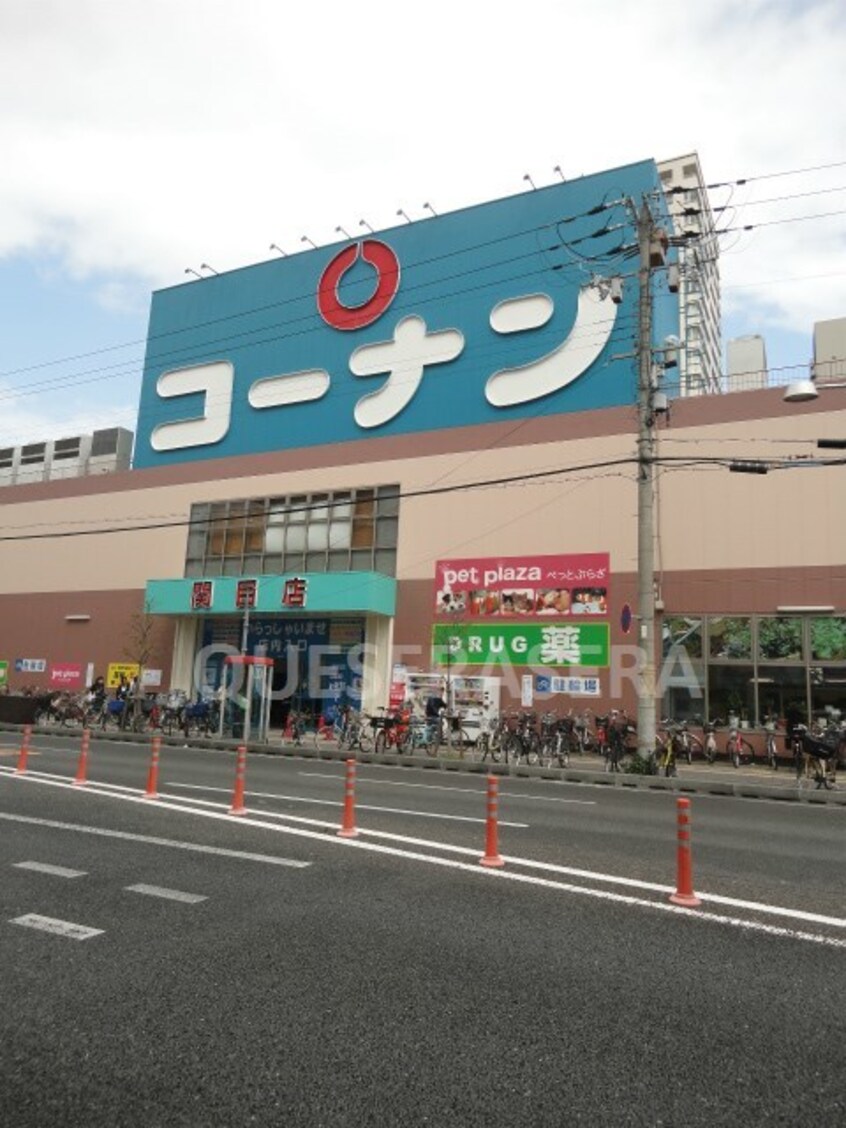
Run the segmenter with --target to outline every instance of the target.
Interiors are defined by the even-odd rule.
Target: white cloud
[[[558,163],[569,177],[641,159],[698,150],[707,179],[717,181],[823,164],[846,156],[837,146],[846,134],[842,73],[846,26],[839,2],[734,2],[683,5],[674,0],[607,0],[601,7],[574,0],[529,0],[518,7],[465,5],[437,0],[412,10],[384,0],[282,6],[275,0],[7,0],[0,10],[0,146],[5,157],[0,187],[0,255],[51,252],[74,278],[102,277],[103,300],[126,304],[137,281],[146,287],[182,281],[185,267],[208,261],[221,271],[269,256],[270,241],[295,252],[305,232],[319,244],[334,240],[337,223],[353,230],[362,216],[378,227],[393,224],[399,205],[418,218],[427,199],[441,212],[521,190],[524,171],[547,183]],[[835,273],[843,255],[843,217],[763,228],[742,235],[722,263],[728,309],[748,309],[769,325],[808,331],[813,320],[846,314],[846,276],[771,284],[777,278]],[[846,192],[758,206],[753,201],[846,184],[846,165],[825,173],[756,181],[734,192],[739,225],[846,208]]]

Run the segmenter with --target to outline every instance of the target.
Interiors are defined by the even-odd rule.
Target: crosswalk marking
[[[128,891],[175,901],[187,903],[198,903],[208,899],[206,896],[145,884],[138,884],[124,888]]]
[[[92,928],[75,923],[47,917],[37,914],[27,914],[20,917],[11,919],[11,923],[76,940],[85,940],[103,934],[104,930]]]

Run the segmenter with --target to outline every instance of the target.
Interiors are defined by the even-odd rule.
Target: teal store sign
[[[650,160],[473,207],[166,289],[153,294],[134,457],[136,468],[322,445],[635,404],[637,383],[634,336],[637,319],[637,283],[627,276],[619,305],[610,296],[609,278],[631,275],[631,251],[637,244],[630,201],[638,207],[647,194],[659,220],[664,198],[655,164]],[[678,331],[678,304],[660,270],[655,272],[654,343]]]
[[[359,613],[394,616],[396,601],[396,580],[375,572],[346,572],[342,573],[304,573],[296,576],[264,575],[251,578],[227,577],[149,580],[146,587],[145,608],[152,615],[233,615],[273,613],[283,615]]]
[[[609,666],[609,627],[607,623],[576,623],[558,621],[554,624],[530,623],[519,625],[497,625],[456,623],[436,624],[433,629],[433,658],[436,665],[462,664],[491,666],[504,665],[539,667],[576,667],[603,668]]]

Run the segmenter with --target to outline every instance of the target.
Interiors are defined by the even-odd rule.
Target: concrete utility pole
[[[654,463],[655,437],[651,277],[653,255],[660,245],[653,218],[645,199],[636,217],[639,250],[638,377],[638,597],[639,644],[642,654],[641,686],[638,701],[637,724],[637,747],[640,758],[649,758],[655,750],[656,721],[655,602],[654,575]]]

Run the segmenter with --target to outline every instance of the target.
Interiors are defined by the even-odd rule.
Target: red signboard
[[[213,583],[210,581],[198,581],[192,584],[191,597],[191,609],[211,609],[213,601]]]
[[[51,687],[59,689],[73,689],[82,688],[84,684],[83,668],[81,664],[59,663],[51,666],[49,674],[49,683]]]
[[[303,608],[306,606],[307,594],[307,580],[299,577],[294,577],[284,581],[282,601],[283,606]]]
[[[469,619],[495,617],[514,618],[586,615],[606,616],[608,607],[610,569],[608,553],[482,558],[472,558],[438,561],[436,565],[435,610],[438,617],[460,616]]]

